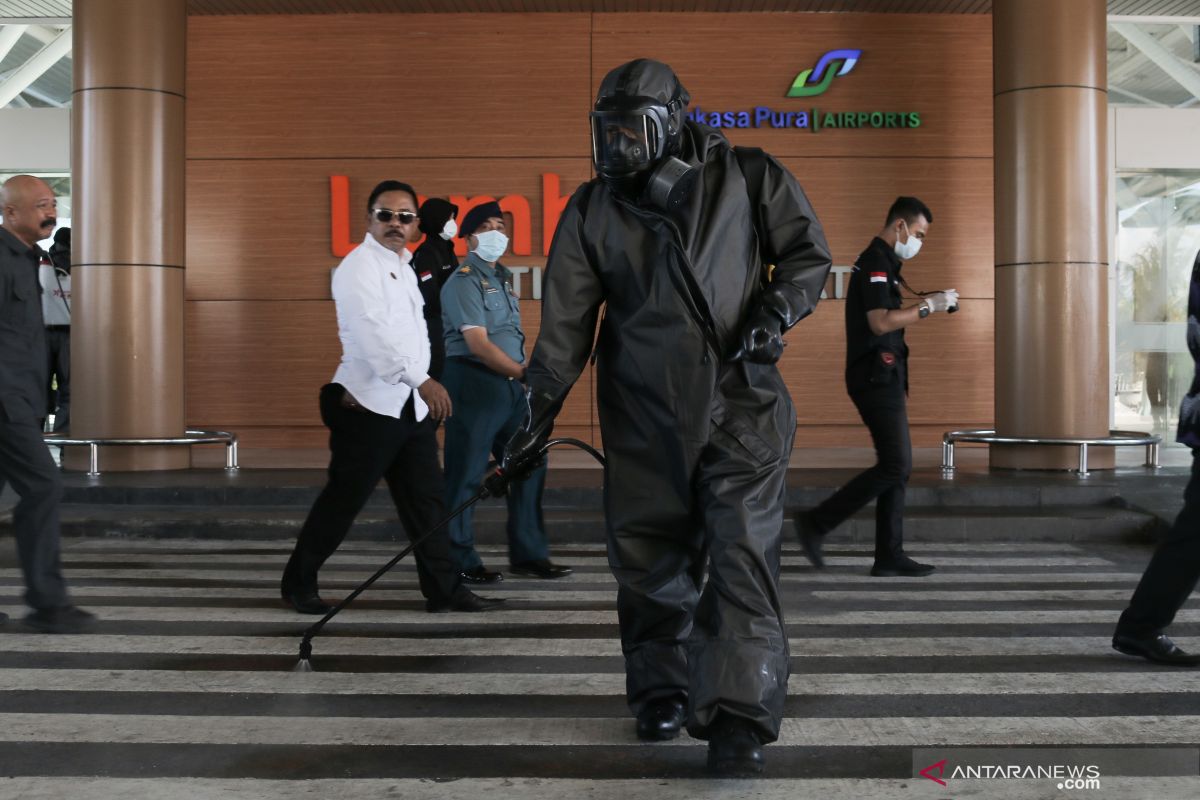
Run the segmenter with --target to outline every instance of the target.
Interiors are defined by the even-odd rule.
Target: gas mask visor
[[[646,171],[665,155],[667,144],[667,123],[665,109],[657,105],[648,105],[640,107],[625,109],[599,110],[590,112],[594,166],[602,176],[617,177]]]

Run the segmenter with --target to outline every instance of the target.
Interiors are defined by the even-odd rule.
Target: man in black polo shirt
[[[929,575],[936,568],[915,561],[904,554],[902,536],[905,492],[912,461],[906,405],[908,382],[904,329],[935,312],[956,309],[957,293],[952,289],[927,295],[919,302],[904,308],[900,290],[902,261],[916,256],[932,221],[932,212],[919,200],[912,197],[899,197],[889,210],[884,226],[859,257],[850,278],[845,310],[847,341],[846,381],[848,392],[872,436],[878,463],[861,473],[810,512],[795,514],[795,525],[807,557],[819,569],[824,567],[822,549],[824,536],[872,500],[877,500],[875,554],[871,575],[880,577]]]
[[[52,189],[41,179],[28,175],[16,175],[0,186],[0,394],[0,491],[9,483],[21,497],[12,514],[12,525],[25,586],[24,601],[33,609],[24,619],[26,626],[47,633],[83,633],[95,628],[95,616],[73,605],[61,571],[59,503],[63,493],[62,478],[42,438],[42,422],[46,413],[47,353],[38,271],[42,252],[36,243],[49,236],[57,224],[56,199]]]

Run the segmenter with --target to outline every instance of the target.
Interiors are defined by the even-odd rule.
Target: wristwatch
[[[923,301],[918,307],[919,318],[923,319],[930,315],[931,311],[931,308],[928,303],[929,302]]]

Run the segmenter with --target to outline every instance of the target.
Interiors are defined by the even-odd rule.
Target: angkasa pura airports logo
[[[814,68],[805,70],[797,75],[786,95],[788,97],[807,97],[821,95],[829,88],[834,78],[846,75],[853,70],[862,54],[862,50],[840,49],[827,52],[822,56]]]
[[[803,129],[815,133],[824,128],[835,129],[894,129],[919,127],[922,123],[920,112],[899,110],[841,111],[823,111],[816,107],[805,109],[777,108],[762,105],[751,108],[734,110],[707,110],[697,103],[687,113],[688,118],[698,123],[715,128],[742,128]],[[848,75],[863,57],[863,51],[856,49],[835,49],[823,54],[814,67],[800,72],[793,80],[785,96],[789,98],[815,97],[824,94],[831,86],[835,78]]]

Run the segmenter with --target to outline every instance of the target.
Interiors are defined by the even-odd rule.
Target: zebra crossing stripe
[[[369,717],[197,716],[106,714],[0,713],[0,742],[167,744],[398,746],[542,746],[551,747],[628,745],[637,742],[632,720],[612,718],[536,717],[475,718],[419,717],[373,718]],[[1088,717],[981,717],[785,718],[777,744],[784,747],[909,747],[999,745],[1159,745],[1195,743],[1200,716],[1154,716]],[[701,747],[704,743],[682,737],[663,746]],[[932,702],[929,711],[936,714],[937,704]]]
[[[814,658],[928,657],[1077,656],[1113,655],[1110,636],[992,637],[816,637],[793,640],[792,661]],[[616,637],[580,638],[378,637],[324,636],[317,638],[318,655],[374,657],[390,656],[541,657],[621,657],[620,643]],[[4,651],[16,653],[62,653],[247,655],[252,656],[295,655],[305,625],[297,622],[293,636],[254,637],[250,636],[179,636],[90,634],[73,636],[11,633],[0,638]],[[1176,640],[1186,649],[1195,649],[1184,636]]]
[[[1112,562],[1105,558],[1088,555],[1064,555],[992,556],[940,555],[932,553],[924,557],[935,561],[938,566],[987,567],[1112,566]],[[239,572],[245,569],[260,569],[275,563],[281,571],[287,557],[259,560],[236,556],[213,556],[205,558],[164,557],[156,558],[159,568],[170,565],[181,568],[206,566]],[[127,564],[138,561],[137,555],[113,556],[99,556],[82,555],[64,558],[64,569],[72,571],[76,562]],[[330,563],[335,568],[374,569],[388,559],[382,554],[379,558],[360,558],[342,557]],[[872,555],[833,555],[826,556],[828,566],[870,566],[874,560]],[[576,568],[609,568],[609,562],[605,556],[572,556],[568,562],[560,556],[555,557]],[[803,555],[783,555],[780,562],[784,566],[801,566],[810,564]]]
[[[891,604],[914,601],[929,602],[1110,602],[1119,612],[1130,599],[1131,587],[1122,589],[1076,589],[1025,590],[1003,589],[986,591],[958,590],[943,591],[915,589],[911,592],[824,589],[810,590],[811,597],[834,601],[881,601]],[[572,589],[576,584],[559,584],[552,588],[538,589],[532,587],[547,586],[546,582],[512,585],[499,584],[482,591],[514,601],[535,602],[584,603],[616,602],[616,587],[601,589]],[[214,597],[213,589],[204,587],[150,586],[110,586],[76,585],[70,590],[77,599],[99,598],[114,601],[148,598],[156,601],[170,598],[207,600]],[[279,589],[266,587],[226,589],[218,597],[226,606],[231,602],[279,602]],[[377,589],[373,587],[363,600],[372,601],[422,602],[424,598],[419,589]],[[326,592],[331,598],[337,593]]]
[[[382,798],[418,798],[422,800],[477,800],[481,798],[519,798],[523,800],[694,800],[711,797],[764,800],[927,800],[947,795],[939,786],[920,778],[866,779],[847,778],[728,780],[697,779],[593,780],[516,777],[512,778],[461,778],[450,781],[419,779],[337,779],[297,780],[169,778],[39,778],[17,777],[4,779],[5,790],[21,800],[178,800],[378,800]],[[962,782],[952,786],[956,797],[974,797],[983,800],[1044,800],[1058,796],[1120,800],[1151,798],[1158,800],[1193,800],[1200,795],[1200,777],[1132,777],[1104,775],[1101,779],[1101,789],[1069,793],[1055,790],[1053,782],[1029,780]]]
[[[865,562],[860,571],[829,570],[818,572],[809,569],[781,574],[781,584],[868,584],[873,587],[910,585],[915,586],[1006,583],[1121,583],[1136,584],[1142,571],[1112,572],[1097,572],[1090,568],[1074,572],[990,572],[977,570],[955,571],[942,569],[928,576],[881,578],[869,576]],[[281,570],[233,570],[223,569],[199,570],[132,567],[115,569],[67,568],[67,576],[72,586],[95,580],[103,580],[210,581],[225,585],[255,583],[278,590]],[[327,567],[321,571],[321,586],[353,588],[369,574],[368,570],[355,570]],[[605,568],[592,571],[578,571],[572,576],[558,580],[560,584],[616,584],[610,572]],[[415,577],[415,568],[402,562],[377,585],[387,585],[399,579],[409,582]],[[23,591],[23,579],[17,569],[0,569],[0,584],[7,584],[15,594]],[[546,585],[543,580],[505,574],[504,585]]]
[[[174,539],[146,540],[86,538],[65,540],[63,549],[65,554],[115,552],[125,555],[148,554],[192,554],[202,557],[206,554],[228,551],[246,556],[287,557],[294,548],[294,539],[255,540],[235,539]],[[942,552],[977,552],[1005,554],[1015,552],[1090,553],[1090,549],[1066,542],[925,542],[915,540],[906,544],[906,553],[924,556]],[[407,542],[359,542],[351,536],[331,558],[335,559],[351,555],[392,555]],[[594,543],[567,542],[553,544],[554,554],[571,553],[604,554],[605,546],[602,542]],[[827,546],[833,550],[859,552],[870,555],[873,551],[873,544],[832,540]],[[507,544],[476,543],[476,550],[482,555],[507,556]],[[785,536],[782,552],[796,554],[802,552],[791,536]]]
[[[467,681],[448,681],[444,673],[304,673],[295,675],[258,671],[31,669],[0,669],[0,691],[163,692],[311,694],[346,695],[547,695],[624,697],[626,679],[618,673],[544,674],[472,673]],[[1014,695],[1178,693],[1200,691],[1200,671],[1159,671],[1153,672],[1107,673],[1020,673],[1012,672],[861,674],[792,673],[789,680],[789,695]]]
[[[818,610],[810,608],[787,616],[788,624],[826,626],[867,625],[912,627],[916,613],[922,625],[1009,624],[1007,625],[1114,623],[1114,612],[1110,610],[1069,609],[1053,610],[1021,609],[997,611],[854,611]],[[370,608],[351,608],[341,621],[373,625],[400,624],[433,627],[464,623],[487,625],[499,623],[537,625],[617,625],[616,610],[590,611],[548,609],[540,610],[502,609],[486,615],[463,612],[429,614],[422,610],[385,610]],[[95,605],[88,608],[106,622],[196,622],[201,618],[195,609],[171,607]],[[296,613],[282,607],[275,609],[253,609],[218,607],[206,607],[201,617],[207,623],[279,623],[296,621]],[[1200,609],[1185,609],[1176,616],[1176,622],[1187,623],[1200,621]],[[1,609],[14,618],[24,613],[24,608],[11,606]]]

